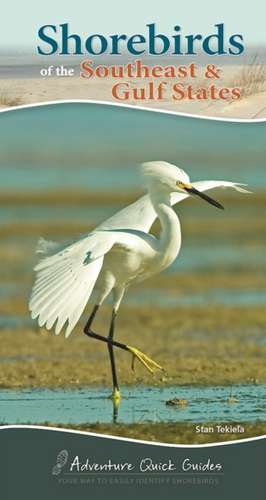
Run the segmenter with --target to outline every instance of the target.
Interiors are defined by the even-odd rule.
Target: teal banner
[[[138,500],[151,498],[155,500],[164,499],[201,500],[251,500],[264,500],[266,496],[266,477],[265,473],[266,455],[266,445],[265,436],[253,439],[214,445],[186,446],[157,444],[76,432],[21,426],[15,427],[3,427],[0,432],[1,476],[1,499],[14,500],[20,498],[46,500],[78,500],[92,498],[96,500],[117,499]]]

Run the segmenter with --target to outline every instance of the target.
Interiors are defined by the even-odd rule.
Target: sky
[[[15,0],[6,2],[0,20],[0,51],[10,47],[16,47],[32,49],[37,46],[37,34],[39,27],[45,24],[58,24],[69,22],[72,30],[83,36],[96,33],[108,34],[123,33],[131,34],[145,32],[145,24],[156,22],[160,31],[170,35],[175,24],[180,25],[184,34],[200,33],[204,35],[211,34],[215,23],[225,23],[227,34],[243,33],[246,46],[259,45],[266,45],[266,4],[265,0],[254,0],[247,2],[243,0],[224,0],[218,3],[211,0],[190,0],[185,1],[171,0],[165,0],[161,2],[153,0],[133,0],[129,1],[121,0],[102,0],[98,2],[85,2],[85,0],[68,1],[64,0],[45,0],[45,2],[36,2],[36,0]]]

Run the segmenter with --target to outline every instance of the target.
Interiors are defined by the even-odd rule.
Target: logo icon
[[[60,451],[57,456],[56,463],[53,467],[52,470],[52,474],[55,475],[59,475],[61,472],[64,466],[66,465],[68,458],[69,455],[67,450],[64,449]]]

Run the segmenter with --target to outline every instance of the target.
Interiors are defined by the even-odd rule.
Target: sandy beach
[[[247,119],[266,118],[266,87],[265,82],[266,66],[260,65],[253,69],[249,66],[244,67],[236,66],[222,66],[221,78],[215,83],[219,87],[238,87],[242,90],[240,100],[229,99],[225,100],[201,100],[190,100],[186,99],[180,100],[174,100],[170,90],[166,92],[162,100],[152,100],[148,98],[141,100],[134,100],[131,94],[126,102],[115,99],[112,95],[112,87],[118,80],[112,77],[87,79],[79,77],[79,71],[75,71],[74,76],[64,77],[59,76],[26,78],[5,78],[0,80],[0,109],[5,109],[12,106],[43,103],[51,101],[74,100],[93,100],[118,103],[119,104],[140,106],[186,113],[217,117]],[[123,82],[127,83],[131,89],[133,85],[138,88],[149,85],[149,80],[124,78]],[[197,87],[206,87],[213,82],[198,78],[193,84]],[[177,80],[169,78],[167,83],[170,87]],[[156,86],[163,82],[163,78],[156,78]],[[188,84],[192,82],[188,78],[184,83]]]

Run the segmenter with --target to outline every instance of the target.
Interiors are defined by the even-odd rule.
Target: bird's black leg
[[[120,398],[121,400],[116,371],[114,352],[113,347],[118,347],[125,350],[128,350],[128,347],[124,344],[117,342],[113,340],[116,314],[113,309],[108,338],[97,334],[91,330],[91,326],[99,308],[99,305],[95,305],[91,314],[84,328],[84,333],[88,336],[92,338],[106,342],[108,346],[109,355],[110,359],[112,375],[113,385],[113,392],[111,398],[113,402],[113,420],[114,424],[117,420],[119,403],[120,405]]]
[[[91,314],[83,330],[86,335],[97,340],[99,340],[112,345],[113,346],[128,351],[130,350],[128,346],[127,345],[113,340],[113,336],[114,324],[115,318],[112,317],[110,328],[109,335],[108,337],[105,337],[96,333],[91,330],[91,326],[98,310],[100,306],[99,305],[95,305]],[[111,336],[110,334],[111,331]]]
[[[113,383],[114,389],[112,398],[114,399],[116,394],[119,402],[120,399],[120,395],[118,387],[115,366],[113,347],[116,347],[129,352],[132,354],[132,369],[134,369],[134,362],[137,358],[145,367],[149,371],[153,373],[155,369],[163,370],[163,368],[157,363],[143,353],[137,349],[129,345],[124,344],[113,339],[114,331],[115,319],[116,315],[114,310],[113,310],[109,333],[108,337],[105,337],[96,333],[91,330],[91,326],[93,321],[100,306],[99,305],[95,305],[91,314],[84,328],[84,333],[88,336],[97,340],[103,341],[108,344],[108,348],[110,357],[112,371]]]
[[[108,348],[111,366],[113,384],[113,388],[112,399],[118,404],[119,404],[120,398],[120,393],[119,389],[117,376],[115,363],[115,359],[113,347],[113,340],[116,314],[115,310],[113,310],[108,337]]]
[[[93,309],[91,314],[84,328],[84,333],[88,335],[89,335],[90,330],[91,332],[90,328],[95,317],[100,306],[96,304]]]

